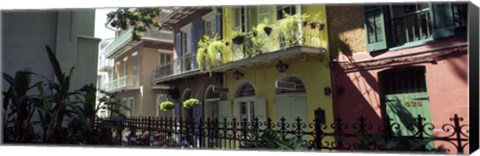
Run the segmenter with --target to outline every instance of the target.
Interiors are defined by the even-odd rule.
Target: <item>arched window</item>
[[[237,90],[235,94],[235,98],[246,97],[256,96],[255,95],[255,91],[253,87],[250,83],[245,83],[241,85]]]
[[[305,93],[306,91],[305,87],[303,83],[298,77],[292,76],[287,76],[289,77],[281,78],[283,79],[277,81],[277,84],[280,86],[277,86],[276,91],[277,96],[278,94],[297,93]],[[289,86],[282,86],[282,84],[285,84]]]
[[[205,94],[205,116],[206,114],[205,118],[215,119],[218,118],[218,114],[219,108],[218,103],[219,105],[220,95],[217,93],[213,92],[213,85],[211,85],[206,89]]]
[[[192,94],[192,91],[189,89],[187,89],[183,92],[182,97],[182,102],[190,98],[191,98]]]
[[[299,118],[303,121],[308,121],[307,116],[308,113],[307,108],[307,104],[306,89],[303,82],[299,78],[295,76],[289,76],[282,78],[276,82],[276,86],[275,91],[276,93],[274,98],[275,112],[275,121],[278,122],[283,118],[285,118],[287,122],[295,122],[296,119]]]

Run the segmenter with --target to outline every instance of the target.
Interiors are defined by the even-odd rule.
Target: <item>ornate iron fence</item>
[[[468,140],[469,128],[467,124],[460,124],[464,120],[456,114],[449,120],[453,123],[447,123],[438,128],[432,124],[423,122],[424,118],[418,115],[410,125],[404,128],[398,123],[381,124],[375,125],[362,116],[353,123],[345,123],[342,118],[337,118],[331,123],[327,123],[317,114],[312,123],[307,123],[298,118],[294,121],[288,121],[283,117],[276,123],[269,118],[265,121],[260,121],[257,117],[253,121],[230,119],[210,119],[184,120],[180,118],[136,117],[109,119],[97,119],[97,126],[103,123],[111,123],[119,125],[119,129],[115,129],[114,139],[118,144],[152,146],[172,148],[206,148],[229,149],[243,149],[245,142],[258,143],[266,140],[258,136],[269,130],[278,134],[280,140],[292,138],[302,139],[307,150],[382,150],[393,151],[397,150],[406,151],[438,151],[453,154],[468,153]],[[410,130],[412,135],[406,136],[399,135],[398,130]],[[435,134],[430,133],[435,130]]]

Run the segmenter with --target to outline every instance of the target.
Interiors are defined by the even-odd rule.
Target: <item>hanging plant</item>
[[[266,34],[269,35],[271,34],[272,30],[272,28],[268,26],[265,26],[263,29]]]
[[[224,52],[226,48],[225,43],[222,41],[217,39],[217,35],[216,34],[214,38],[210,38],[210,37],[205,35],[203,39],[198,43],[199,47],[197,51],[197,54],[196,59],[200,69],[202,71],[206,70],[210,72],[213,67],[214,66],[219,64],[223,62],[222,57]]]
[[[308,25],[308,20],[309,22],[310,15],[304,14],[301,16],[302,22],[302,26],[305,27]]]
[[[322,23],[320,24],[319,25],[319,30],[323,30],[325,26],[326,25]]]
[[[192,98],[185,100],[183,103],[183,107],[188,109],[194,107],[198,106],[200,105],[200,101],[198,99],[194,98]]]
[[[285,14],[285,19],[280,20],[279,24],[280,30],[282,37],[284,37],[286,44],[287,48],[288,47],[297,43],[298,42],[297,35],[296,37],[298,30],[298,21],[296,16],[288,15],[290,14]]]
[[[243,32],[239,31],[234,31],[232,36],[235,36],[232,38],[232,42],[238,45],[242,44],[244,42],[245,34]]]
[[[318,23],[316,22],[311,22],[310,25],[311,29],[315,29]]]
[[[199,67],[199,68],[202,72],[206,66],[205,63],[206,62],[205,59],[206,59],[205,57],[206,49],[204,48],[198,48],[196,57],[197,63]]]
[[[165,101],[161,103],[160,104],[160,110],[165,111],[171,110],[174,109],[174,103],[170,101]]]

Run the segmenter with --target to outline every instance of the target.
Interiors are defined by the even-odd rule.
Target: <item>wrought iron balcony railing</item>
[[[196,61],[192,54],[188,54],[180,58],[174,59],[170,61],[156,66],[155,70],[154,71],[154,80],[157,79],[172,75],[176,75],[188,72],[193,70],[198,69],[198,68],[194,66],[194,62],[192,61]]]
[[[325,25],[321,23],[314,23],[304,22],[299,20],[296,28],[291,28],[294,32],[295,36],[285,36],[282,32],[282,28],[280,28],[280,21],[270,26],[272,28],[270,34],[262,33],[252,34],[254,33],[248,33],[245,36],[245,41],[241,44],[232,44],[231,47],[233,53],[232,57],[222,61],[225,63],[232,61],[235,61],[255,56],[256,55],[264,53],[268,53],[277,51],[291,47],[298,46],[305,46],[321,48],[326,46],[326,41],[322,40],[322,34],[324,30]]]

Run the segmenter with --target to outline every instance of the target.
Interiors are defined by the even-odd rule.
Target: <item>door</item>
[[[388,71],[384,73],[381,73],[380,77],[384,103],[384,113],[391,119],[389,124],[396,123],[400,125],[399,129],[392,129],[394,135],[409,136],[416,135],[418,130],[412,130],[408,129],[408,125],[417,125],[417,118],[419,115],[425,119],[422,123],[432,123],[429,100],[425,78],[425,68],[411,68],[396,71]],[[425,133],[423,135],[427,137],[432,135],[432,130],[424,128]],[[427,146],[428,147],[433,147],[433,142]]]
[[[304,95],[277,95],[274,100],[275,108],[275,122],[280,122],[280,120],[283,116],[286,120],[285,123],[295,123],[297,118],[300,118],[302,122],[306,122],[308,121],[307,116],[307,109],[306,96]]]
[[[210,120],[215,119],[219,118],[218,117],[218,105],[219,101],[217,100],[207,101],[207,99],[205,103],[206,111],[206,115],[205,119],[209,118]]]

